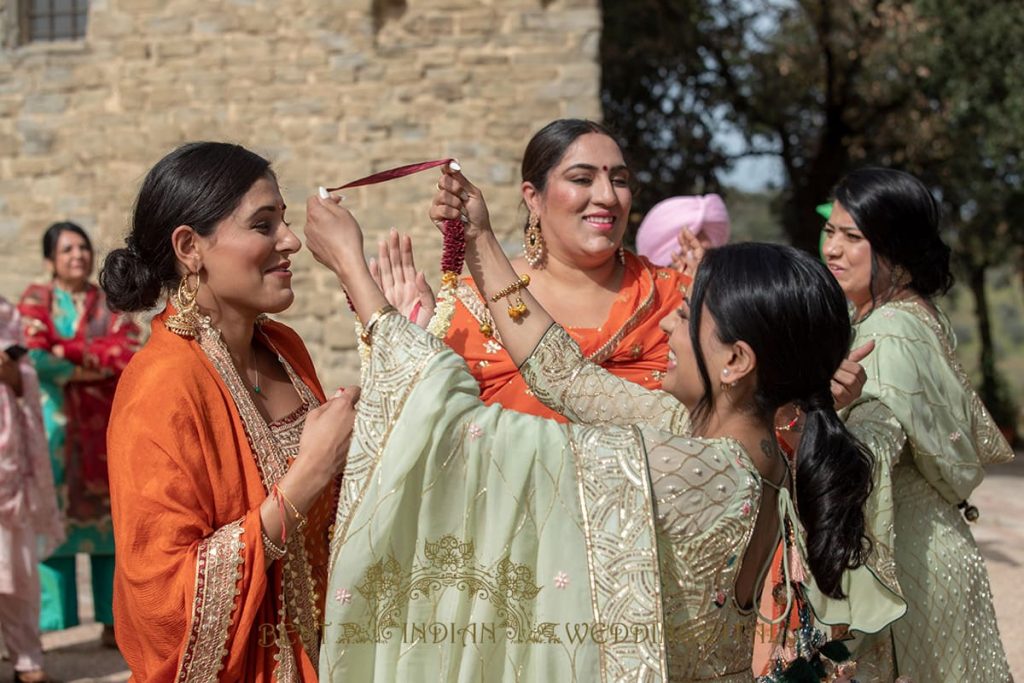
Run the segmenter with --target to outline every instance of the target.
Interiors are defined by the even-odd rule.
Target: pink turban
[[[693,196],[678,196],[661,201],[649,211],[640,225],[636,239],[637,252],[657,265],[666,266],[671,264],[671,256],[680,250],[677,239],[680,230],[685,228],[698,237],[702,232],[714,247],[722,246],[728,241],[730,232],[730,219],[723,200],[716,194]]]

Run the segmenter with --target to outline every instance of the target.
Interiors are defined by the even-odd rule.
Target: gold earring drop
[[[540,222],[539,215],[531,212],[530,215],[524,238],[524,255],[525,259],[530,266],[535,269],[542,268],[546,255],[546,246],[540,228]]]
[[[196,298],[200,287],[199,274],[187,272],[180,280],[176,293],[171,295],[171,301],[177,313],[167,317],[165,324],[167,328],[176,334],[185,338],[194,338],[198,336],[201,320],[196,302]],[[190,278],[193,274],[196,278],[194,287],[190,286]]]

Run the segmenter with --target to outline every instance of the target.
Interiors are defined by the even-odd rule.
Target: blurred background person
[[[657,266],[674,266],[674,257],[683,249],[680,239],[683,229],[693,235],[704,248],[720,247],[729,241],[731,229],[730,217],[722,198],[716,194],[671,197],[656,204],[645,216],[638,229],[636,240],[637,253]]]
[[[43,426],[37,376],[25,355],[20,316],[14,305],[0,297],[0,632],[15,670],[15,681],[36,682],[48,680],[43,665],[39,626],[40,595],[38,562],[64,540],[64,529],[58,510]]]
[[[66,519],[67,540],[39,567],[42,590],[41,626],[43,630],[66,629],[79,623],[76,582],[75,553],[90,554],[95,620],[103,624],[103,645],[114,647],[112,596],[114,565],[114,540],[111,521],[106,456],[106,429],[118,376],[138,348],[138,329],[128,319],[109,310],[104,293],[90,281],[95,257],[90,239],[80,226],[66,221],[50,225],[42,239],[43,255],[52,277],[48,283],[29,285],[19,302],[29,354],[39,376],[43,417],[58,503]]]

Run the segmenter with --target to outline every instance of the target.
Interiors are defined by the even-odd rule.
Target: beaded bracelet
[[[519,292],[530,284],[530,277],[526,274],[521,274],[518,279],[501,290],[491,297],[491,301],[495,302],[504,297],[510,297],[509,304],[507,308],[507,314],[513,321],[517,321],[528,313],[528,309]],[[516,295],[514,300],[510,298],[514,294]]]
[[[529,286],[530,282],[530,278],[528,274],[521,274],[519,278],[509,285],[505,287],[491,297],[491,302],[497,302],[498,300],[518,291],[523,288]]]
[[[287,548],[284,546],[279,546],[273,543],[267,534],[266,531],[261,528],[261,534],[265,549],[266,556],[270,561],[274,561],[284,557],[287,553]]]
[[[387,304],[376,311],[370,316],[360,336],[361,341],[366,345],[370,347],[372,340],[372,331],[379,319],[388,313],[396,310],[391,304]]]

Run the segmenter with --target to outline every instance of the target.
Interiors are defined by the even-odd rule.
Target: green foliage
[[[606,121],[624,135],[629,157],[648,190],[636,204],[640,212],[669,195],[718,190],[717,172],[728,169],[738,156],[769,153],[780,158],[785,174],[774,209],[790,242],[816,254],[820,224],[814,206],[828,199],[835,184],[850,169],[870,163],[914,172],[932,187],[944,205],[948,240],[953,248],[958,276],[970,283],[979,317],[981,393],[992,410],[1002,410],[984,287],[976,286],[990,268],[1007,263],[1024,275],[1024,65],[1024,4],[1018,0],[850,0],[841,3],[822,0],[640,0],[628,3],[604,0],[602,99]],[[736,132],[746,148],[731,156],[721,144],[722,130]],[[731,208],[738,203],[735,193],[726,198]]]
[[[1019,133],[1024,127],[1024,6],[1017,0],[852,0],[842,3],[803,0],[640,0],[628,3],[604,0],[602,99],[606,121],[624,135],[628,153],[648,189],[637,207],[642,210],[670,194],[717,190],[717,171],[729,168],[736,156],[765,153],[779,156],[787,173],[778,212],[792,243],[814,251],[819,223],[813,211],[847,170],[866,163],[879,163],[915,171],[940,187],[955,224],[966,220],[972,238],[964,253],[985,252],[1006,259],[1005,243],[1021,244],[1024,221],[1008,220],[1024,208]],[[739,155],[728,155],[715,135],[725,129],[739,131],[747,146]]]

